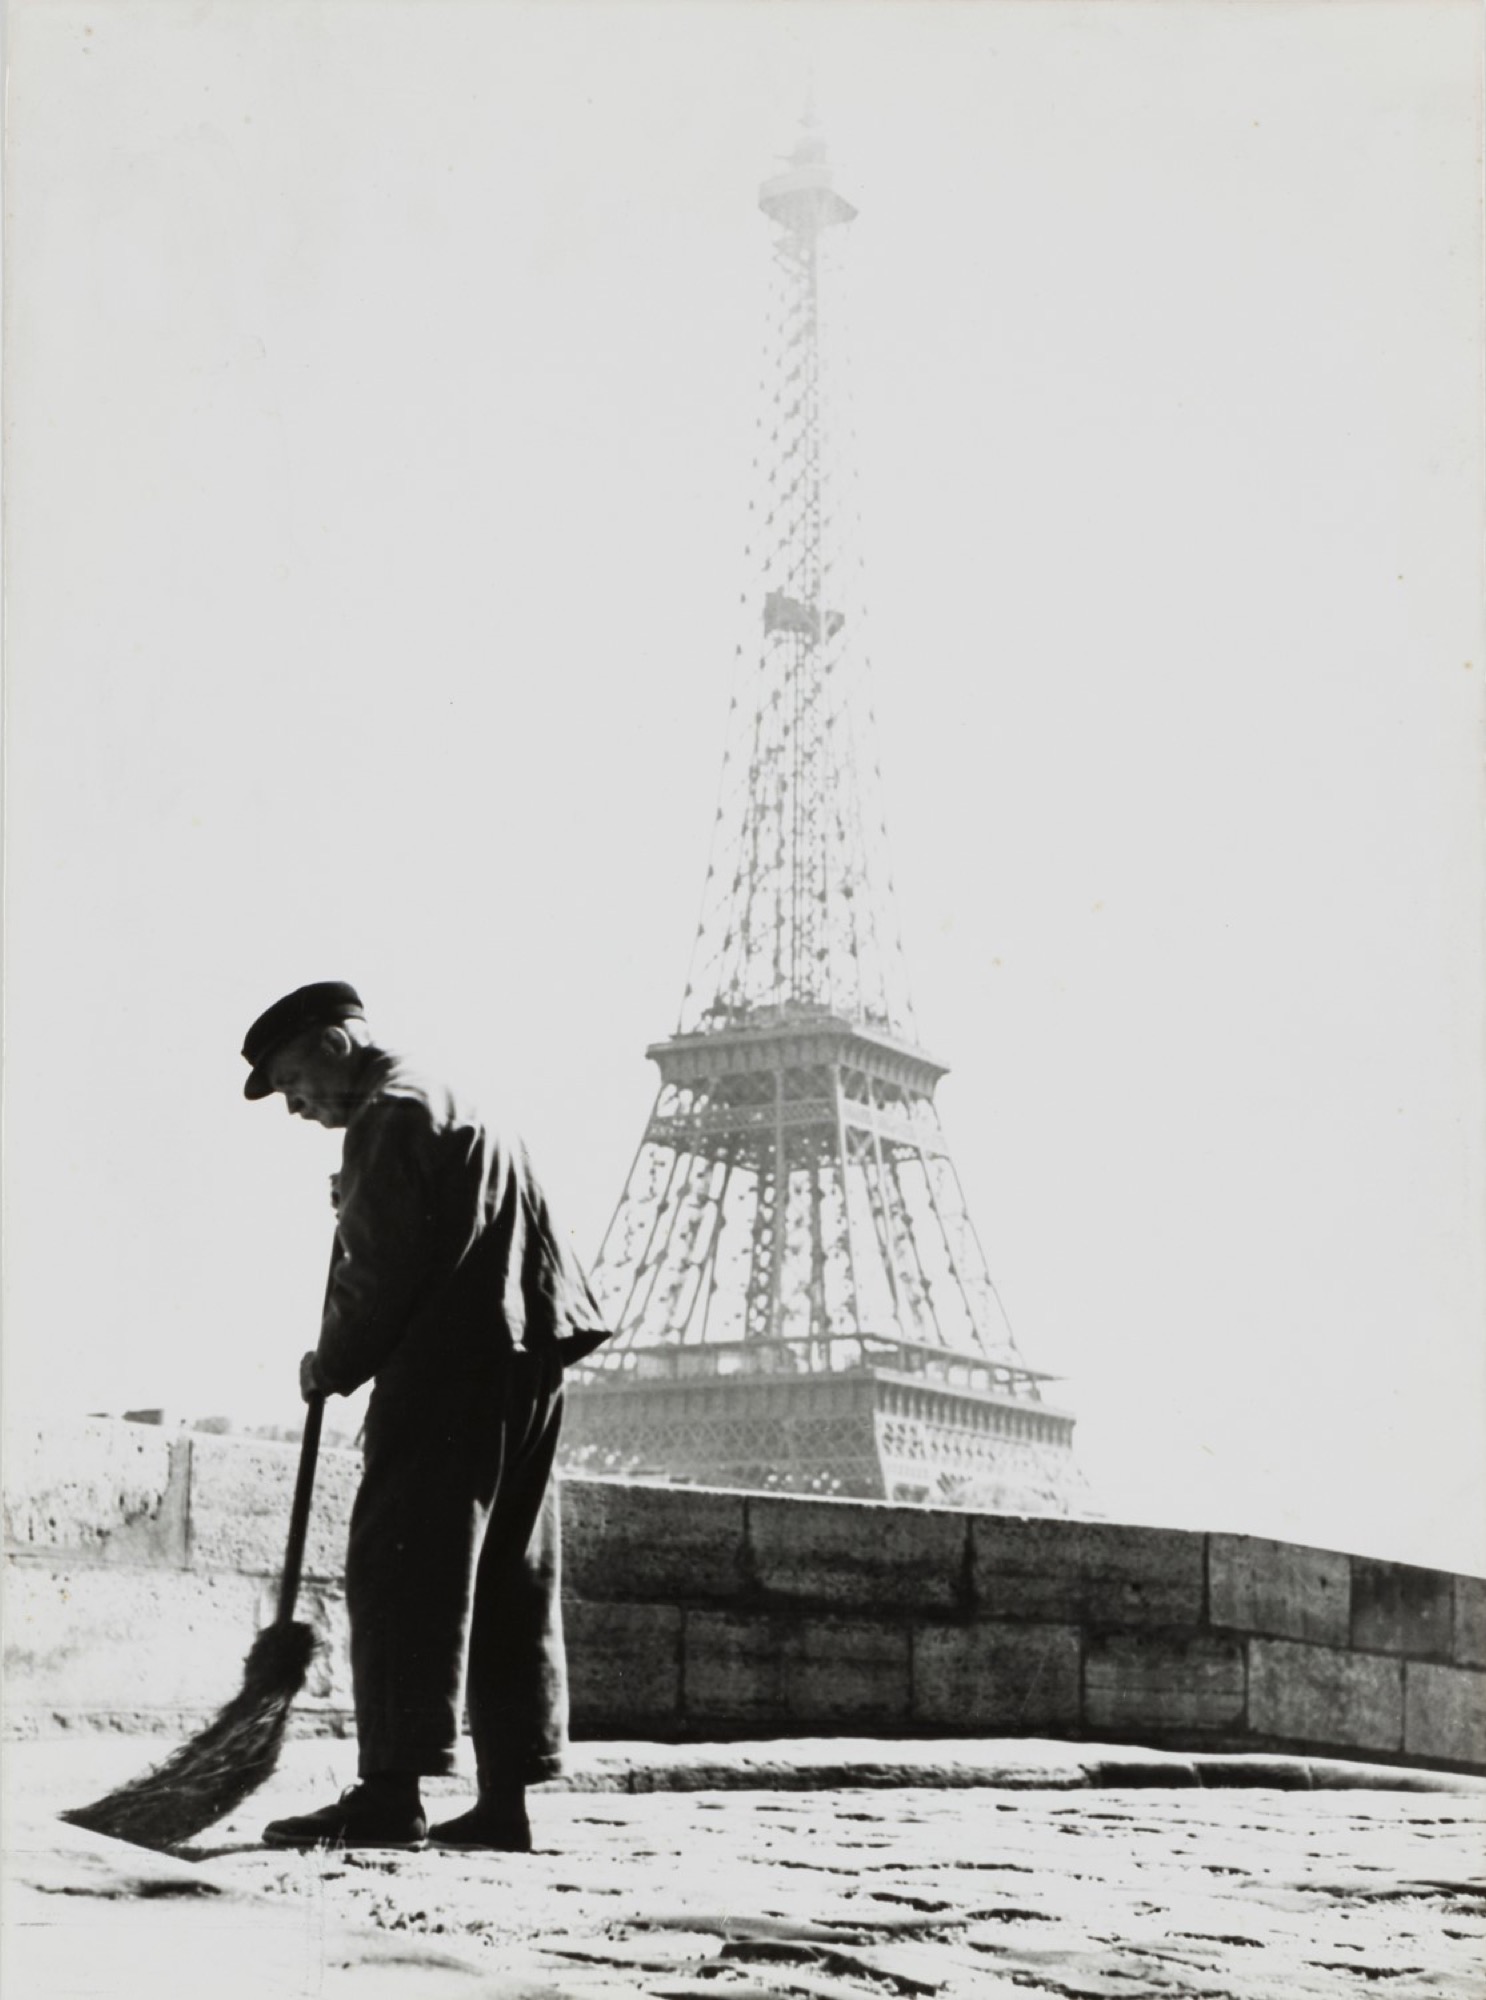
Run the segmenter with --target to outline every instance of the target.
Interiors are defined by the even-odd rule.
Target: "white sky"
[[[295,1362],[315,1332],[336,1142],[240,1098],[242,1030],[280,991],[314,977],[354,978],[390,1037],[458,1068],[517,1111],[580,1247],[595,1250],[654,1094],[642,1047],[673,1027],[699,906],[735,634],[768,239],[755,188],[792,142],[810,60],[853,226],[857,398],[878,707],[903,929],[922,1037],[952,1068],[939,1103],[978,1226],[1027,1357],[1066,1372],[1085,1465],[1106,1511],[1486,1569],[1483,1140],[1481,14],[1473,0],[804,5],[10,0],[7,210],[7,1415],[145,1405],[296,1421]]]

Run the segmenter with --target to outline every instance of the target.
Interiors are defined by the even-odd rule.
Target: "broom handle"
[[[292,1621],[299,1591],[323,1416],[324,1393],[315,1393],[306,1398],[306,1416],[276,1617],[280,1625]],[[334,1275],[343,1253],[338,1227],[332,1241],[326,1287],[327,1303]],[[338,1211],[338,1175],[331,1175],[332,1205]]]
[[[277,1611],[277,1622],[284,1625],[292,1620],[299,1591],[324,1408],[324,1396],[317,1393],[308,1398],[299,1464]]]

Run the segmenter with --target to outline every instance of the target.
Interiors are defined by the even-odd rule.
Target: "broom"
[[[150,1848],[167,1849],[183,1843],[230,1812],[269,1777],[277,1763],[290,1707],[303,1686],[317,1641],[310,1625],[292,1620],[299,1588],[323,1413],[323,1395],[309,1398],[275,1622],[258,1634],[245,1661],[243,1688],[206,1729],[145,1775],[89,1805],[61,1813],[60,1818],[84,1828]]]

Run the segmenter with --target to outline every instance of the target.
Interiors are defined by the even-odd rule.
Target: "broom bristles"
[[[229,1813],[269,1777],[277,1763],[290,1707],[303,1685],[317,1641],[310,1625],[287,1621],[267,1627],[256,1638],[245,1663],[243,1688],[206,1728],[158,1766],[92,1804],[62,1813],[64,1821],[149,1848],[166,1849],[179,1845]]]

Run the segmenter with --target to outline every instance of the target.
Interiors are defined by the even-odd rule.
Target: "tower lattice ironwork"
[[[575,1377],[567,1462],[587,1469],[715,1484],[1066,1512],[1074,1489],[1070,1417],[1042,1400],[1046,1376],[1023,1361],[995,1290],[933,1104],[943,1067],[918,1048],[892,897],[868,688],[839,259],[855,210],[836,188],[824,146],[809,121],[785,169],[762,184],[760,206],[772,227],[772,279],[746,617],[702,915],[676,1033],[647,1050],[660,1069],[660,1093],[592,1275],[618,1333]]]

